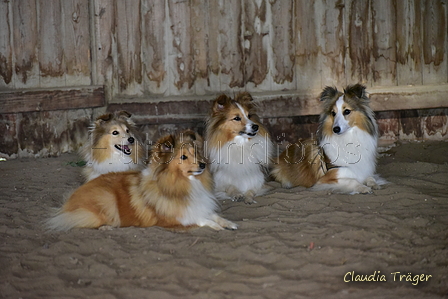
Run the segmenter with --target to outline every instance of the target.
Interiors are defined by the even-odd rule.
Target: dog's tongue
[[[131,150],[129,148],[128,145],[123,145],[123,149],[128,152],[129,151]]]

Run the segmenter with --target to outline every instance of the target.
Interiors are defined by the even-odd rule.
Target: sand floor
[[[448,298],[448,142],[401,144],[388,150],[380,159],[378,173],[391,183],[370,195],[343,195],[314,192],[300,188],[286,190],[271,182],[275,189],[267,195],[257,198],[258,204],[251,205],[235,202],[222,202],[222,216],[241,225],[237,231],[214,231],[208,228],[201,228],[183,232],[174,232],[159,228],[122,228],[105,231],[86,229],[77,229],[67,232],[46,232],[41,225],[53,207],[60,207],[63,196],[82,184],[81,168],[67,165],[79,158],[72,153],[57,158],[23,159],[0,162],[0,298],[270,298],[428,298]],[[366,276],[377,281],[364,282],[352,281]]]

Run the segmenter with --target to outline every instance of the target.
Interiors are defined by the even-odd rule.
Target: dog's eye
[[[334,111],[331,111],[331,115],[334,117],[336,114]]]
[[[182,160],[186,160],[188,157],[185,155],[183,155],[179,158]]]
[[[127,128],[126,133],[129,133],[129,130]]]
[[[236,121],[241,121],[241,117],[237,116],[232,119]]]
[[[248,116],[248,119],[251,119],[252,115],[250,114],[248,114],[247,118]]]
[[[349,115],[351,112],[351,110],[347,109],[345,109],[343,113],[345,115]]]
[[[113,135],[118,135],[119,133],[119,132],[115,130],[115,131],[112,132]]]

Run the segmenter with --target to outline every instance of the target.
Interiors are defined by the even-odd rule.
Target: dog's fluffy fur
[[[373,112],[369,106],[369,101],[364,86],[357,84],[347,86],[343,93],[332,87],[326,87],[321,94],[320,98],[323,104],[323,110],[320,117],[317,140],[300,140],[294,144],[290,144],[286,150],[279,156],[278,163],[273,167],[272,176],[286,188],[297,186],[312,187],[317,190],[328,190],[343,193],[371,193],[373,189],[377,189],[386,182],[375,175],[377,156],[378,127]]]
[[[89,131],[89,141],[80,149],[80,154],[86,163],[83,173],[87,181],[91,180],[103,174],[111,172],[117,172],[142,169],[144,165],[143,161],[146,156],[146,152],[134,124],[129,117],[132,115],[125,111],[119,111],[112,113],[108,113],[100,116],[92,124]]]
[[[75,227],[96,228],[103,226],[123,227],[130,226],[144,227],[157,226],[168,228],[181,228],[195,226],[208,226],[216,230],[226,229],[236,229],[237,225],[218,216],[215,211],[218,207],[215,197],[212,193],[213,185],[211,176],[200,154],[202,138],[190,130],[176,136],[171,135],[160,139],[151,151],[151,163],[141,172],[135,171],[105,174],[84,184],[73,193],[57,214],[47,222],[49,228],[56,230],[68,230]]]
[[[230,199],[253,204],[255,196],[263,194],[266,190],[264,184],[268,166],[270,162],[272,153],[272,146],[269,134],[258,118],[253,112],[254,108],[253,99],[249,93],[245,92],[239,94],[233,99],[225,95],[221,95],[214,100],[211,113],[206,122],[206,150],[215,184],[215,193],[219,199]]]

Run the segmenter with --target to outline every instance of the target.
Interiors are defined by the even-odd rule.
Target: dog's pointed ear
[[[132,115],[132,114],[126,111],[122,110],[123,111],[117,111],[114,113],[117,118],[122,118],[127,119],[131,117]]]
[[[192,142],[196,141],[197,137],[196,133],[192,130],[185,130],[180,133],[180,141],[188,143],[188,142]]]
[[[231,103],[231,99],[226,95],[222,94],[216,98],[213,104],[213,109],[212,107],[213,113],[221,112],[225,110],[230,104]]]
[[[158,142],[160,145],[160,152],[167,153],[172,153],[174,149],[175,145],[175,138],[173,135],[169,135],[164,137]]]
[[[95,122],[95,125],[98,126],[99,126],[111,120],[112,120],[113,116],[113,114],[112,113],[109,113],[105,114],[98,116]]]
[[[250,93],[248,92],[241,92],[236,96],[235,101],[241,104],[246,105],[253,101],[253,99]]]
[[[368,97],[366,91],[366,86],[365,86],[361,84],[357,84],[353,85],[349,85],[344,89],[344,93],[348,95],[349,96],[354,96],[360,99],[368,99]]]
[[[320,95],[320,101],[324,102],[328,100],[333,99],[339,94],[339,92],[336,87],[334,87],[326,86],[323,90],[321,94]]]

